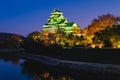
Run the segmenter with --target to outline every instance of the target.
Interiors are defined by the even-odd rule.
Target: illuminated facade
[[[72,30],[77,27],[77,28],[81,29],[80,28],[75,22],[68,22],[66,18],[64,17],[62,12],[56,9],[54,9],[52,13],[51,14],[51,15],[48,20],[48,23],[43,26],[43,31],[47,31],[52,33],[56,32],[55,33],[59,31],[62,31],[66,33],[70,33],[74,31]]]

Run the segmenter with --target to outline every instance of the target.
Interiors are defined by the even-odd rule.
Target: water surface
[[[55,67],[47,65],[37,62],[25,59],[19,58],[18,59],[15,55],[7,54],[3,54],[5,55],[0,55],[0,80],[120,80],[120,75],[118,74],[110,74],[112,73],[105,74],[104,72],[98,73],[91,73],[88,71],[80,71],[68,69],[67,68]]]

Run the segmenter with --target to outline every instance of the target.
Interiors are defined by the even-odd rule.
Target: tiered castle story
[[[43,31],[47,31],[51,33],[55,33],[59,31],[62,31],[68,34],[74,32],[75,27],[76,28],[80,30],[80,27],[74,22],[68,22],[66,18],[64,17],[62,12],[56,9],[54,9],[52,13],[51,14],[51,15],[48,20],[48,23],[43,26]]]

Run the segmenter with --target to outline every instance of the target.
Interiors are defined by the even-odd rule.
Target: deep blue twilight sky
[[[47,19],[49,18],[50,14],[53,10],[55,8],[61,10],[64,14],[64,16],[69,20],[67,21],[73,22],[77,22],[81,28],[83,28],[87,26],[94,18],[96,18],[101,15],[105,14],[110,13],[116,16],[119,15],[120,17],[120,0],[0,0],[0,32],[16,33],[19,34],[26,36],[31,32],[36,31],[40,31],[42,30],[42,26],[46,23],[47,23]]]

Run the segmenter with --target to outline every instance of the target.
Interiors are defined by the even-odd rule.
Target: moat
[[[104,70],[100,72],[101,71],[97,72],[99,73],[92,71],[93,73],[90,72],[90,70],[83,71],[79,71],[71,69],[65,68],[67,67],[63,68],[62,68],[58,66],[56,67],[57,66],[52,66],[48,65],[38,62],[26,59],[23,59],[19,57],[20,58],[16,57],[13,53],[13,55],[5,54],[3,56],[3,52],[1,55],[0,53],[0,80],[116,80],[120,79],[120,75],[119,70],[117,72],[119,73],[110,73],[112,72],[105,73]],[[118,68],[120,68],[119,65]]]

